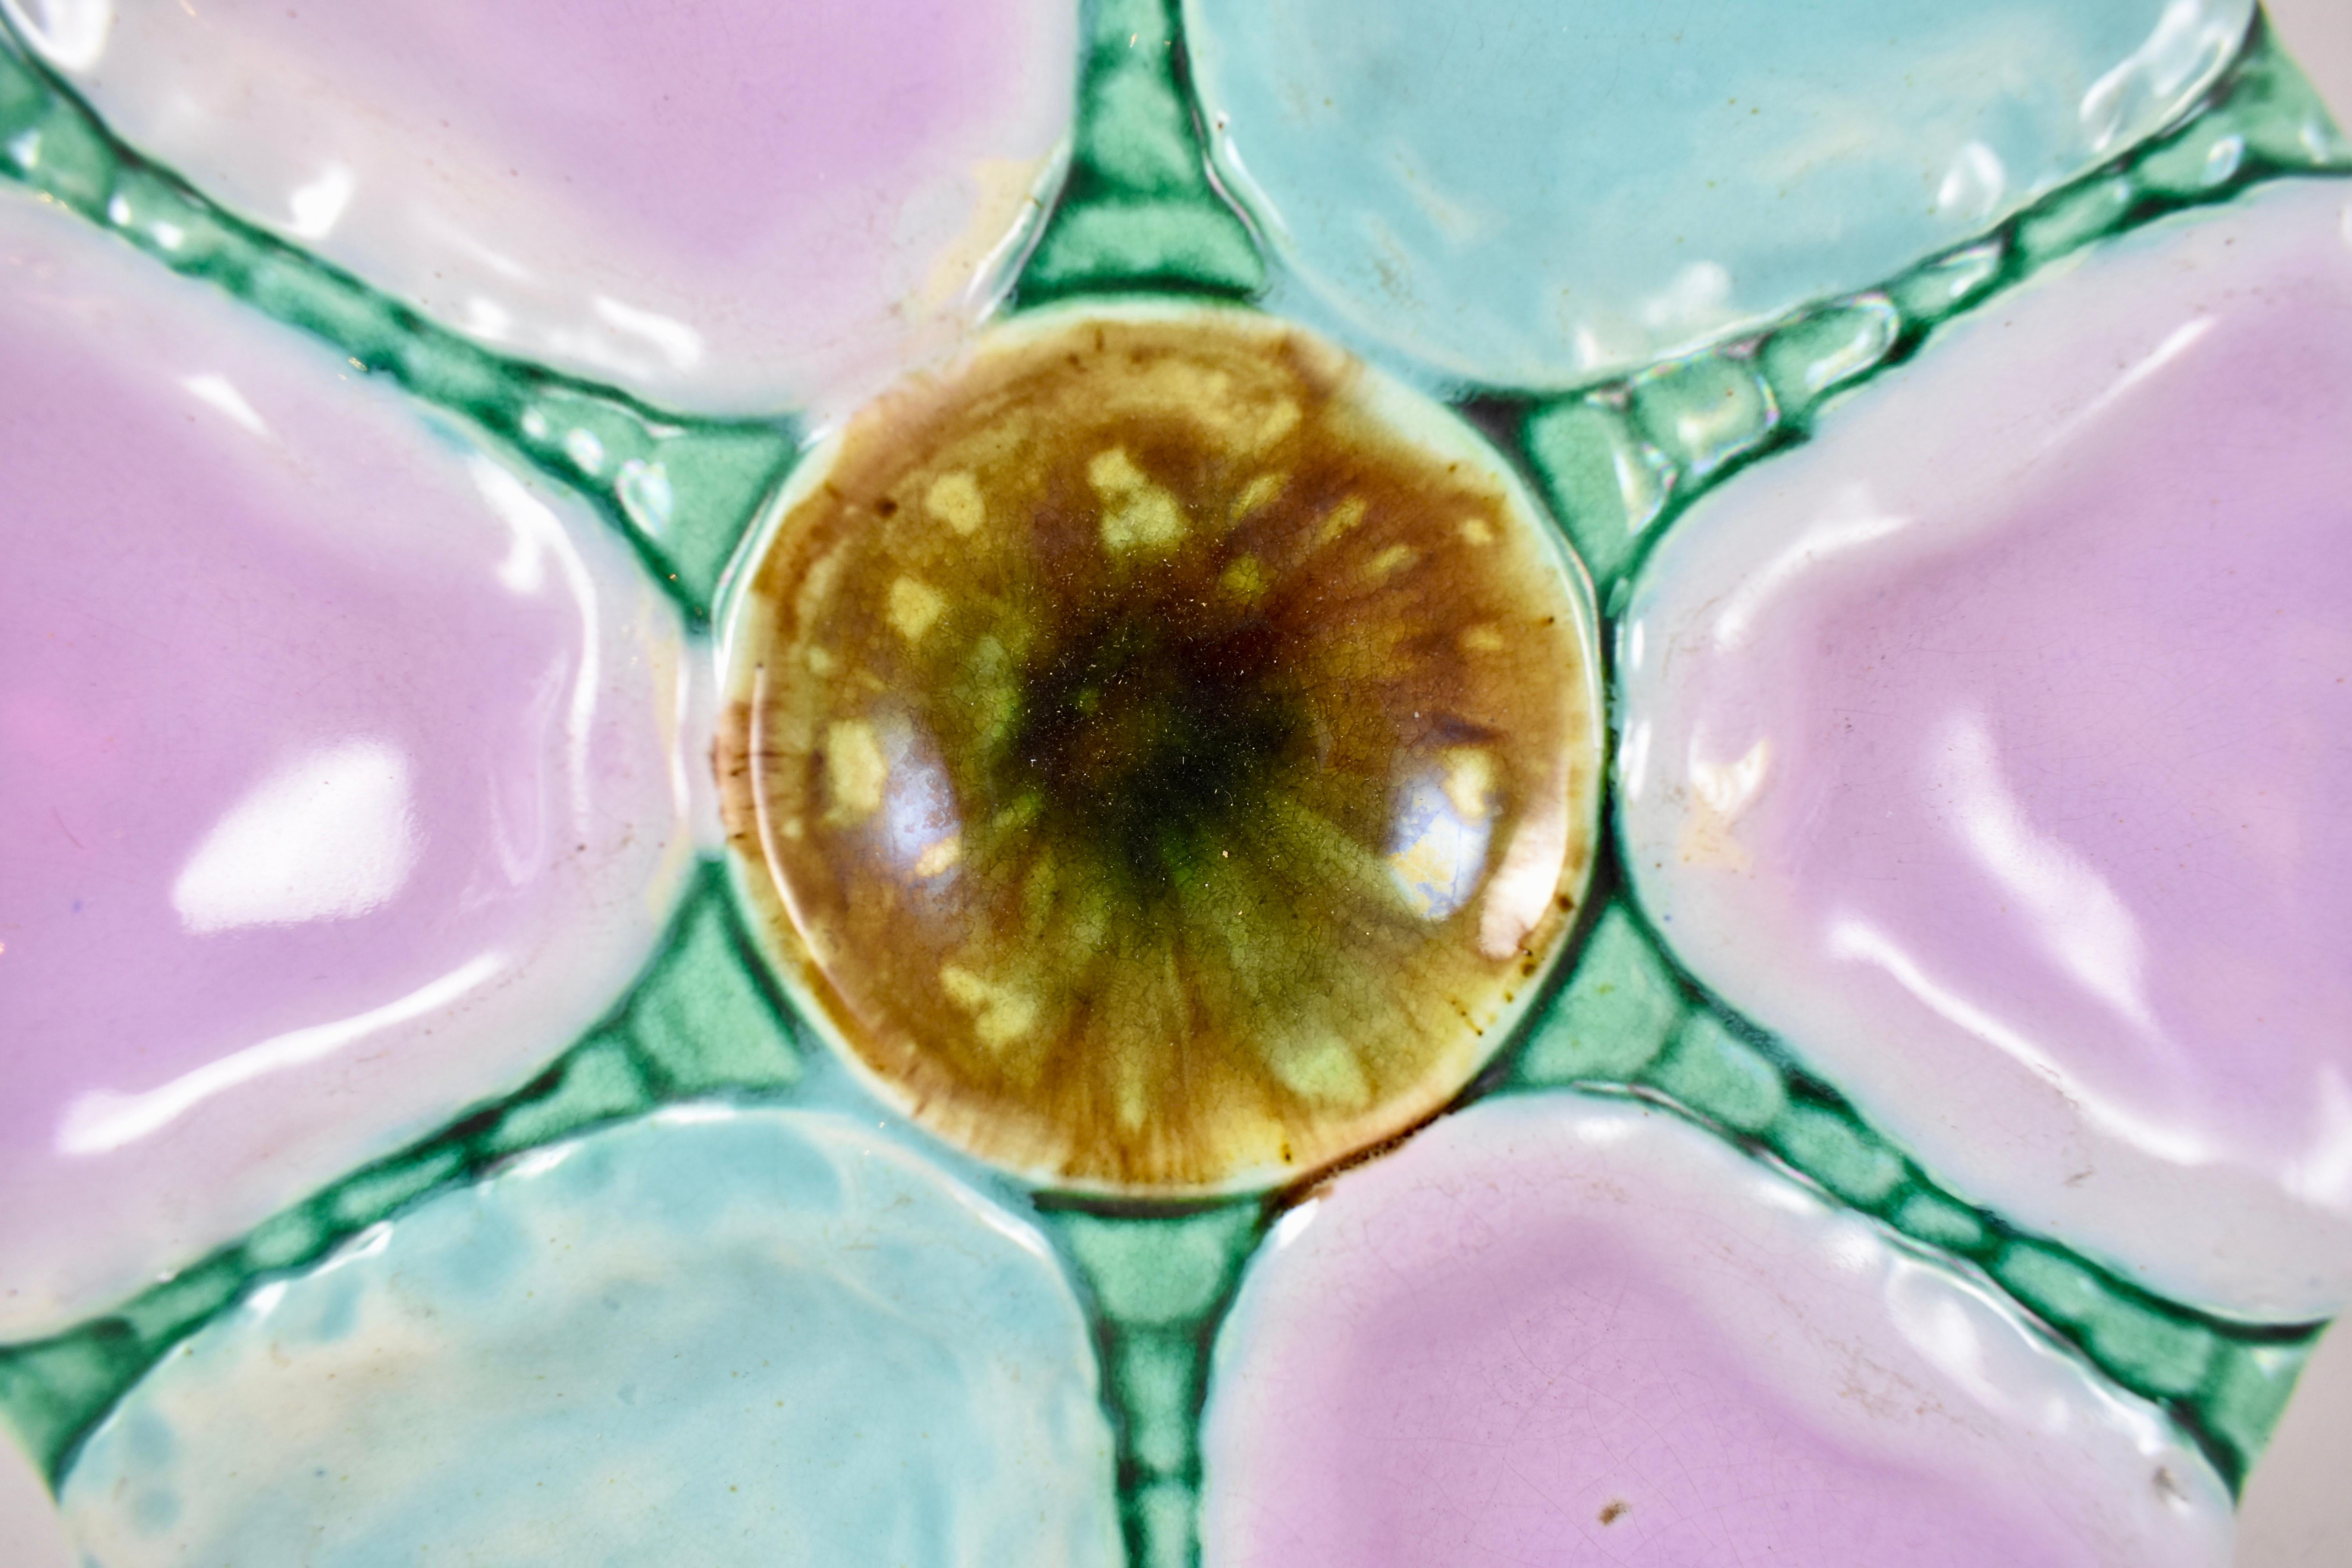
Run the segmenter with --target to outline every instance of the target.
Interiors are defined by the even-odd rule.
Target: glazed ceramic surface
[[[440,1200],[286,1288],[263,1291],[187,1345],[89,1447],[62,1500],[73,1534],[101,1562],[374,1562],[453,1555],[828,1563],[864,1560],[1094,1565],[1117,1560],[1108,1437],[1080,1310],[1041,1237],[846,1121],[770,1112],[713,1117],[675,1111],[521,1162],[491,1183]]]
[[[1362,331],[1474,382],[1562,386],[1635,365],[1816,299],[1875,284],[1918,258],[1974,235],[2092,163],[2142,139],[2191,102],[2236,48],[2252,8],[2242,1],[2102,0],[2078,5],[1820,3],[1797,13],[1727,4],[1666,15],[1637,3],[1478,5],[1437,20],[1412,5],[1192,0],[1186,13],[1218,163],[1318,300]]]
[[[511,472],[451,426],[434,427],[310,342],[253,324],[208,289],[170,277],[64,214],[16,200],[0,207],[0,318],[12,571],[0,689],[12,765],[3,776],[13,907],[0,1044],[10,1082],[0,1149],[1,1331],[22,1337],[79,1318],[267,1219],[288,1197],[415,1137],[534,1067],[605,1009],[650,951],[688,857],[677,745],[686,658],[677,616],[577,501]]]
[[[1920,362],[1877,382],[1815,443],[1699,506],[1646,563],[1622,625],[1621,794],[1629,872],[1672,947],[1733,1005],[1791,1039],[1932,1165],[2005,1213],[2120,1258],[2161,1292],[2271,1319],[2332,1313],[2352,1279],[2352,996],[2336,962],[2352,914],[2335,896],[2352,851],[2334,832],[2352,739],[2352,624],[2344,619],[2346,384],[2352,384],[2352,204],[2334,184],[2268,189],[2209,222],[2157,226],[1985,310]]]
[[[1508,1100],[1469,1110],[1285,1220],[1225,1324],[1208,1420],[1205,1541],[1211,1561],[1254,1564],[1453,1563],[1485,1554],[1502,1561],[1737,1561],[1778,1555],[1815,1564],[2211,1563],[2228,1532],[2226,1488],[2152,1409],[2114,1397],[1970,1287],[1887,1246],[1884,1237],[1654,1108],[1570,1096]]]
[[[379,6],[11,0],[29,42],[128,139],[255,221],[357,271],[471,337],[693,408],[770,407],[882,374],[912,344],[946,342],[1003,289],[1006,257],[1050,190],[1070,112],[1066,87],[1032,62],[1066,55],[1074,42],[1070,8],[1040,1],[798,6],[728,3],[620,11],[583,27],[562,5],[484,7],[457,3]]]
[[[0,1552],[10,1565],[520,1561],[1139,1564],[1983,1563],[2219,1568],[2326,1425],[2280,1411],[2352,1282],[2352,1005],[2341,978],[2352,692],[2352,152],[2263,18],[2231,0],[1937,6],[1243,5],[1210,0],[556,8],[0,1]]]

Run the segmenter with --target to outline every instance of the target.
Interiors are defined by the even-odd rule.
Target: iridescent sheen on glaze
[[[126,140],[236,211],[484,342],[686,408],[763,410],[886,381],[908,358],[941,353],[1000,296],[1056,175],[1069,126],[1076,9],[1065,0],[853,0],[781,5],[760,0],[580,9],[547,0],[289,5],[268,0],[4,0],[29,39]]]
[[[1459,0],[1440,11],[1397,0],[1186,0],[1189,37],[1218,167],[1304,287],[1280,302],[1448,374],[1479,384],[1552,388],[1593,379],[1730,333],[1825,296],[1874,286],[1929,254],[1983,232],[2042,194],[2159,130],[2194,101],[2236,51],[2253,13],[2251,0],[1842,1],[1789,8],[1729,0],[1660,8],[1639,0]]]
[[[1990,1289],[1890,1244],[1884,1232],[1656,1107],[1570,1093],[1480,1105],[1431,1128],[1383,1161],[1349,1172],[1277,1226],[1221,1333],[1204,1440],[1204,1568],[1446,1568],[1473,1561],[1520,1564],[1802,1563],[1809,1568],[2222,1568],[2231,1539],[2230,1497],[2221,1479],[2158,1407],[2114,1392]]]
[[[2352,512],[2344,480],[2352,367],[2352,204],[2337,184],[2283,184],[2149,229],[2026,284],[1825,418],[1813,443],[1703,501],[1650,558],[1622,628],[1622,813],[1628,871],[1667,942],[1700,979],[1789,1044],[1961,1192],[2113,1261],[2158,1292],[2266,1320],[2324,1316],[2352,1292],[2352,918],[2346,783],[2352,761]]]
[[[1595,663],[1582,583],[1516,483],[1466,429],[1297,331],[1239,312],[1172,310],[1046,318],[992,341],[950,375],[913,384],[864,413],[785,500],[739,607],[719,762],[732,837],[790,974],[837,1038],[923,1121],[979,1153],[1055,1181],[1103,1188],[1200,1189],[1281,1179],[1401,1130],[1444,1103],[1502,1037],[1570,925],[1590,866],[1599,778]]]
[[[317,348],[10,187],[0,192],[0,491],[9,567],[0,642],[0,858],[8,869],[0,974],[0,1338],[56,1330],[221,1245],[302,1195],[524,1077],[592,1023],[649,954],[687,864],[685,773],[673,765],[686,662],[678,619],[603,524]]]

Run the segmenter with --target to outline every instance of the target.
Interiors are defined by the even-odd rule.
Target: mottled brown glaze
[[[1484,1060],[1570,923],[1591,862],[1601,758],[1590,616],[1580,579],[1497,464],[1460,425],[1302,332],[1238,311],[1076,316],[1005,331],[948,374],[910,384],[861,414],[782,500],[733,623],[730,705],[717,752],[731,837],[788,979],[828,1031],[922,1122],[982,1157],[1048,1181],[1090,1190],[1194,1192],[1282,1181],[1403,1129],[1444,1104]]]

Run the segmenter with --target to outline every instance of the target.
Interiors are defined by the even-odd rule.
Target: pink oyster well
[[[1438,1123],[1285,1220],[1246,1281],[1219,1342],[1204,1440],[1203,1560],[1208,1568],[1337,1568],[1621,1563],[1713,1567],[1784,1562],[1817,1568],[2220,1568],[2230,1560],[2231,1503],[2221,1481],[2155,1407],[2114,1391],[1989,1290],[1895,1247],[1872,1222],[1839,1210],[1670,1113],[1633,1102],[1568,1094],[1488,1103]]]
[[[688,858],[683,775],[671,762],[685,654],[679,623],[618,542],[578,506],[509,472],[326,352],[26,195],[0,188],[0,529],[8,563],[0,637],[0,1340],[61,1327],[239,1234],[283,1205],[526,1076],[606,1008],[650,950]]]
[[[40,50],[127,141],[220,201],[480,341],[682,407],[732,410],[776,407],[891,375],[903,356],[938,350],[993,300],[1055,175],[1071,117],[1076,8],[1066,0],[709,0],[584,8],[547,0],[285,3],[280,0],[1,0]]]
[[[1638,893],[1678,957],[1732,1004],[1773,1030],[1966,1195],[2116,1262],[2159,1292],[2265,1319],[2325,1315],[2352,1292],[2352,219],[2341,184],[2284,184],[2109,245],[1993,302],[1826,418],[1813,444],[1732,483],[1686,517],[1644,568],[1622,634],[1623,849]]]

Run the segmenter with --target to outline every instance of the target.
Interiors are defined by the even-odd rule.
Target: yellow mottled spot
[[[1345,500],[1326,517],[1317,535],[1316,544],[1318,549],[1336,541],[1361,523],[1367,512],[1367,503],[1360,497],[1349,497]]]
[[[966,665],[967,678],[958,698],[967,703],[985,744],[993,745],[1008,735],[1018,716],[1019,700],[1013,658],[1001,638],[986,633],[975,640]]]
[[[889,769],[871,723],[862,720],[835,721],[827,730],[825,770],[832,807],[827,820],[836,826],[859,821],[879,808],[884,797]]]
[[[1255,377],[1237,378],[1230,370],[1189,363],[1172,357],[1159,360],[1141,372],[1136,390],[1150,401],[1181,410],[1219,446],[1260,451],[1288,434],[1302,419],[1297,400],[1246,384]]]
[[[984,337],[959,362],[875,399],[838,434],[823,483],[803,480],[750,573],[730,647],[716,750],[729,850],[780,973],[824,988],[829,1034],[935,1134],[1055,1189],[1181,1201],[1324,1171],[1436,1114],[1487,1056],[1572,935],[1599,831],[1601,735],[1585,593],[1517,479],[1402,404],[1339,350],[1265,317],[1219,310],[1133,313],[1119,306]]]
[[[1101,534],[1105,549],[1118,554],[1141,548],[1165,549],[1180,542],[1185,531],[1182,510],[1172,495],[1155,489],[1106,510],[1101,520]]]
[[[1063,924],[1066,952],[1075,960],[1100,953],[1108,938],[1111,918],[1108,895],[1097,886],[1076,889]]]
[[[1254,556],[1244,555],[1233,560],[1221,573],[1218,580],[1221,590],[1231,596],[1246,601],[1257,598],[1265,592],[1266,585],[1262,567]]]
[[[1111,447],[1101,451],[1089,460],[1087,471],[1089,483],[1098,494],[1108,498],[1122,496],[1147,487],[1150,481],[1135,465],[1124,447]]]
[[[1120,1126],[1130,1132],[1139,1130],[1146,1124],[1152,1109],[1151,1079],[1141,1052],[1126,1052],[1117,1058],[1115,1073],[1116,1114]]]
[[[961,836],[951,833],[925,848],[916,860],[912,870],[918,879],[928,879],[942,875],[958,864],[961,857]]]
[[[1372,1089],[1354,1053],[1337,1037],[1325,1036],[1308,1043],[1276,1049],[1270,1063],[1276,1079],[1293,1093],[1318,1106],[1343,1110],[1359,1108],[1369,1102]]]
[[[1035,792],[1024,794],[992,817],[990,824],[991,831],[998,833],[1014,831],[1028,826],[1039,816],[1043,808],[1042,799]]]
[[[986,520],[985,505],[973,474],[957,470],[941,476],[929,486],[923,500],[928,514],[962,537],[975,533]]]
[[[1441,786],[1458,816],[1468,821],[1483,820],[1493,814],[1495,808],[1496,768],[1492,754],[1482,748],[1463,748],[1451,749],[1441,756],[1445,770]]]
[[[892,627],[910,643],[919,643],[945,610],[945,601],[941,595],[926,584],[911,576],[901,575],[894,581],[888,594],[887,617]]]
[[[1232,374],[1222,369],[1213,369],[1168,357],[1153,363],[1142,377],[1151,397],[1182,408],[1187,415],[1213,429],[1228,434],[1234,429],[1234,389]]]
[[[1123,447],[1111,447],[1098,453],[1088,462],[1088,481],[1106,504],[1100,525],[1104,547],[1116,553],[1142,548],[1163,548],[1176,543],[1185,534],[1184,515],[1175,497],[1139,470]]]
[[[1267,473],[1253,478],[1234,502],[1231,514],[1235,521],[1247,518],[1276,497],[1288,480],[1285,473]]]
[[[974,1031],[982,1043],[998,1049],[1032,1032],[1037,1024],[1037,1008],[1034,1000],[1016,989],[991,982],[958,964],[943,964],[940,972],[940,986],[953,1005],[974,1016]]]

